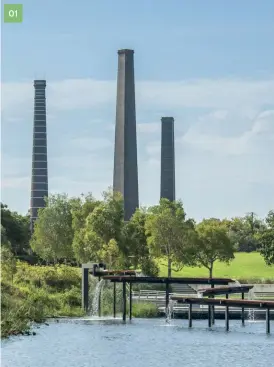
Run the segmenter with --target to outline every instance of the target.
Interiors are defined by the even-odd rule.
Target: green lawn
[[[274,266],[267,266],[264,261],[263,257],[259,253],[253,252],[255,253],[236,253],[235,258],[229,266],[223,263],[217,262],[214,264],[213,275],[215,277],[226,277],[240,280],[262,282],[269,281],[274,282]],[[172,276],[191,277],[208,277],[208,271],[206,268],[192,267],[184,267],[181,271],[177,272],[173,272]],[[163,261],[160,261],[160,276],[167,276],[167,267]]]

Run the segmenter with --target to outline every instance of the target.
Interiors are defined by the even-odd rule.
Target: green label
[[[23,4],[4,4],[4,22],[7,23],[21,23],[23,20]]]

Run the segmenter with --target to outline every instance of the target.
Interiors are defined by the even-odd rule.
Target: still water
[[[58,322],[50,322],[49,326],[42,326],[36,330],[37,336],[16,337],[4,341],[1,348],[2,356],[2,367],[151,367],[188,366],[219,367],[274,367],[274,335],[265,335],[265,322],[247,323],[245,327],[241,327],[240,321],[231,321],[230,332],[226,333],[224,329],[224,320],[216,320],[216,324],[211,330],[207,328],[207,321],[193,321],[193,327],[190,331],[187,327],[187,320],[173,320],[171,325],[166,324],[164,319],[157,319],[149,320],[139,319],[126,324],[110,321],[92,323],[88,321],[73,320]],[[274,334],[274,322],[271,326]]]

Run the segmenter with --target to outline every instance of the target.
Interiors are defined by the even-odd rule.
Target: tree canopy
[[[161,199],[159,205],[151,207],[148,212],[146,223],[146,234],[150,252],[154,258],[166,258],[168,265],[168,277],[171,277],[172,268],[172,264],[181,265],[184,263],[183,256],[178,257],[178,254],[186,253],[189,247],[185,240],[187,238],[186,233],[189,229],[189,223],[186,222],[186,215],[181,201],[177,201],[171,202],[166,199]]]
[[[47,198],[46,207],[42,209],[39,209],[38,218],[35,223],[34,230],[31,241],[31,247],[33,251],[46,261],[52,261],[55,263],[59,260],[67,260],[72,259],[73,255],[72,248],[73,235],[72,222],[72,202],[66,194],[59,194],[55,195],[51,195]]]
[[[258,234],[257,238],[260,244],[260,252],[264,258],[267,265],[274,265],[274,211],[270,211],[267,216],[265,220],[266,224],[266,229]]]
[[[206,267],[209,271],[209,277],[212,278],[213,274],[213,268],[215,261],[219,260],[220,261],[229,263],[234,257],[234,251],[233,244],[228,235],[226,227],[223,222],[218,219],[212,218],[210,219],[204,219],[201,223],[197,224],[196,229],[196,235],[197,236],[193,237],[194,241],[193,244],[194,252],[197,265]]]
[[[104,261],[112,268],[131,267],[142,270],[147,275],[157,275],[162,261],[166,259],[167,267],[167,276],[171,276],[172,271],[180,270],[184,266],[193,266],[197,265],[208,269],[210,278],[213,276],[214,265],[216,261],[229,262],[233,260],[235,251],[249,251],[259,250],[268,265],[274,265],[274,211],[270,211],[264,221],[258,218],[253,212],[241,217],[235,217],[231,219],[220,220],[215,218],[205,219],[198,224],[191,218],[187,218],[182,201],[171,202],[166,199],[161,199],[158,205],[147,208],[138,208],[129,221],[124,222],[123,201],[121,195],[110,189],[103,193],[102,197],[99,201],[90,194],[70,198],[65,194],[50,195],[47,200],[45,208],[39,210],[32,237],[30,239],[30,219],[28,214],[24,216],[10,210],[7,205],[1,204],[1,250],[5,268],[12,265],[16,259],[29,254],[33,250],[40,258],[48,263],[68,262],[81,264],[91,261],[95,262]]]
[[[19,256],[23,255],[28,254],[29,249],[30,231],[30,220],[28,215],[23,216],[16,212],[12,212],[5,204],[1,203],[1,241],[3,236],[4,241],[9,242],[10,246],[11,246],[11,250],[15,255]]]

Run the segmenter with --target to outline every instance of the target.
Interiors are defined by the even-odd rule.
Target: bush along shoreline
[[[6,273],[2,267],[1,294],[1,338],[4,338],[15,335],[32,335],[36,333],[32,329],[32,324],[46,323],[46,320],[51,318],[78,317],[86,315],[81,306],[81,269],[79,268],[66,265],[46,266],[36,266],[30,265],[24,262],[17,262],[15,269],[12,275]],[[139,302],[141,303],[133,303],[132,312],[132,316],[138,318],[152,318],[160,316],[156,305],[151,303]],[[103,316],[111,315],[113,308],[113,290],[112,285],[107,282],[105,283],[101,297],[102,313]],[[116,292],[116,299],[117,303],[116,308],[117,314],[122,313],[122,288],[117,285]],[[92,301],[98,279],[90,277],[90,306],[92,306]],[[142,286],[138,285],[134,285],[134,290],[145,289],[155,289],[150,285],[142,284]],[[241,280],[241,283],[260,283],[257,278],[252,280]]]
[[[16,267],[16,271],[10,279],[6,276],[1,279],[1,338],[5,338],[17,335],[36,335],[35,331],[32,331],[32,325],[43,323],[47,325],[47,319],[69,317],[80,317],[86,315],[81,306],[81,269],[74,267],[64,265],[48,266],[35,266],[21,262],[17,262]],[[145,318],[158,317],[158,309],[154,304],[146,303],[134,303],[132,310],[133,317]],[[111,315],[113,307],[113,293],[112,286],[106,283],[102,293],[102,315]],[[122,288],[117,287],[117,312],[122,312]],[[90,277],[90,301],[94,295],[94,291],[98,280]]]
[[[81,306],[81,276],[80,269],[62,265],[58,266],[31,266],[25,263],[18,262],[16,266],[16,271],[11,280],[6,277],[2,277],[1,284],[1,338],[13,335],[23,334],[30,335],[32,323],[44,323],[48,318],[64,316],[71,317],[84,316]]]

